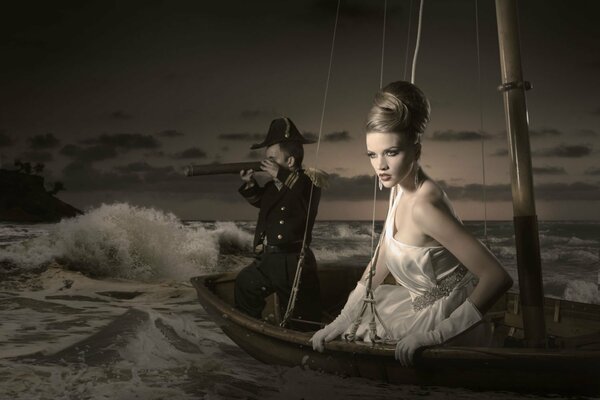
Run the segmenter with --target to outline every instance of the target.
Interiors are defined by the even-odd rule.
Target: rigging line
[[[374,254],[374,242],[375,228],[376,206],[377,196],[378,178],[376,173],[374,181],[373,204],[372,214],[371,241],[370,258],[372,261]],[[379,88],[381,89],[383,86],[384,54],[385,50],[386,22],[387,12],[387,0],[384,0],[384,10],[383,21],[382,42],[381,59],[380,78],[380,83]]]
[[[417,36],[415,48],[412,65],[411,83],[415,84],[416,67],[416,63],[419,50],[420,46],[421,31],[424,0],[420,0],[419,15],[417,29]]]
[[[484,124],[483,121],[483,117],[481,71],[480,50],[480,40],[478,12],[478,0],[475,0],[475,14],[477,59],[478,81],[479,109],[481,144],[482,181],[482,192],[484,212],[484,240],[486,244],[488,240],[487,231],[487,204],[486,181],[485,156],[485,138],[483,128]]]
[[[311,209],[314,189],[314,185],[311,185],[311,188],[306,213],[306,220],[302,244],[301,254],[299,258],[291,293],[289,298],[284,317],[279,326],[285,326],[291,315],[295,306],[304,259],[304,251],[306,244]],[[332,38],[330,55],[324,95],[322,111],[320,121],[315,158],[315,167],[318,163],[320,146],[323,127],[331,74],[337,30],[339,17],[339,13],[341,0],[338,0],[337,5],[336,14]]]
[[[381,59],[380,80],[380,86],[379,84],[380,90],[383,86],[383,79],[384,61],[385,45],[386,27],[387,5],[387,0],[384,0],[384,10],[383,23],[382,42]]]
[[[370,258],[371,262],[373,261],[374,251],[374,243],[375,229],[376,207],[377,190],[378,184],[378,179],[377,175],[375,175],[374,184],[374,192],[373,203],[372,214],[371,235],[371,243]]]
[[[405,56],[404,69],[403,80],[406,80],[406,76],[408,71],[408,61],[409,57],[410,41],[410,37],[412,21],[412,12],[411,14],[413,0],[410,0],[408,12],[408,18],[409,16],[408,25],[408,29],[406,47]]]
[[[376,206],[377,195],[378,179],[377,175],[375,175],[374,183],[373,202],[372,216],[371,239],[371,244],[370,257],[372,261],[374,253],[374,242],[375,228]],[[385,50],[386,20],[387,14],[387,0],[384,0],[384,9],[383,22],[382,41],[381,60],[380,77],[380,81],[379,88],[381,89],[383,86],[384,54]]]

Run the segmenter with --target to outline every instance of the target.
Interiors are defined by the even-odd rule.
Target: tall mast
[[[516,0],[495,0],[499,42],[502,83],[499,89],[503,94],[509,148],[515,235],[520,296],[526,343],[528,347],[545,347],[546,337],[543,304],[543,290],[537,216],[535,208],[531,159],[525,91],[531,87],[529,83],[523,81],[521,61],[517,9]]]

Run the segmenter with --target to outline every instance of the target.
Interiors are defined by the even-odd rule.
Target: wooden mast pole
[[[530,89],[531,85],[523,80],[521,62],[517,7],[516,0],[496,0],[496,11],[499,42],[502,83],[499,89],[503,94],[509,148],[515,234],[520,295],[526,343],[528,347],[546,347],[546,338],[543,302],[543,292],[538,227],[534,198],[533,183],[525,90]]]

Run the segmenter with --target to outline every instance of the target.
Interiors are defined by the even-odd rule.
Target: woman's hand
[[[267,159],[261,161],[261,169],[266,172],[273,178],[277,178],[277,176],[280,166],[275,162],[271,160]]]
[[[327,325],[322,329],[318,331],[309,339],[312,344],[313,350],[323,352],[325,343],[330,341],[341,335],[345,331],[348,326],[345,322],[345,318],[338,317],[331,323]]]
[[[395,359],[400,361],[401,365],[405,366],[409,366],[413,365],[413,358],[416,350],[422,347],[432,345],[430,335],[426,332],[420,332],[418,333],[410,334],[399,341],[396,346],[395,355]]]

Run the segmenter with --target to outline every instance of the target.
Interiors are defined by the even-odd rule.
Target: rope
[[[417,30],[417,36],[415,49],[413,59],[412,66],[411,83],[415,84],[416,67],[416,63],[419,50],[420,46],[421,33],[422,23],[423,8],[424,4],[424,0],[420,0],[419,15]]]
[[[475,0],[475,12],[476,34],[477,61],[478,79],[479,110],[481,145],[482,178],[482,192],[484,212],[484,241],[487,245],[488,241],[487,228],[487,206],[485,160],[485,140],[483,126],[483,117],[482,94],[481,74],[480,51],[479,29],[478,10],[478,0]]]
[[[379,84],[380,90],[383,86],[383,77],[384,61],[385,43],[386,27],[387,5],[387,0],[384,0],[384,13],[383,20],[382,41],[381,59],[380,78],[380,86]]]
[[[408,16],[409,18],[408,23],[407,44],[406,42],[405,58],[404,69],[403,80],[406,80],[406,76],[408,71],[408,61],[409,57],[410,41],[410,36],[412,21],[412,6],[413,0],[410,0],[408,11]]]
[[[307,215],[303,238],[302,246],[291,292],[284,317],[280,324],[283,328],[287,324],[294,310],[300,283],[300,277],[303,269],[308,228],[310,217],[310,212],[313,198],[314,184],[313,184],[310,191],[307,211]],[[320,145],[323,128],[325,111],[326,107],[333,60],[334,50],[339,17],[339,13],[341,0],[338,0],[330,53],[329,63],[325,89],[317,143],[315,161],[315,165],[317,165],[318,161]]]

